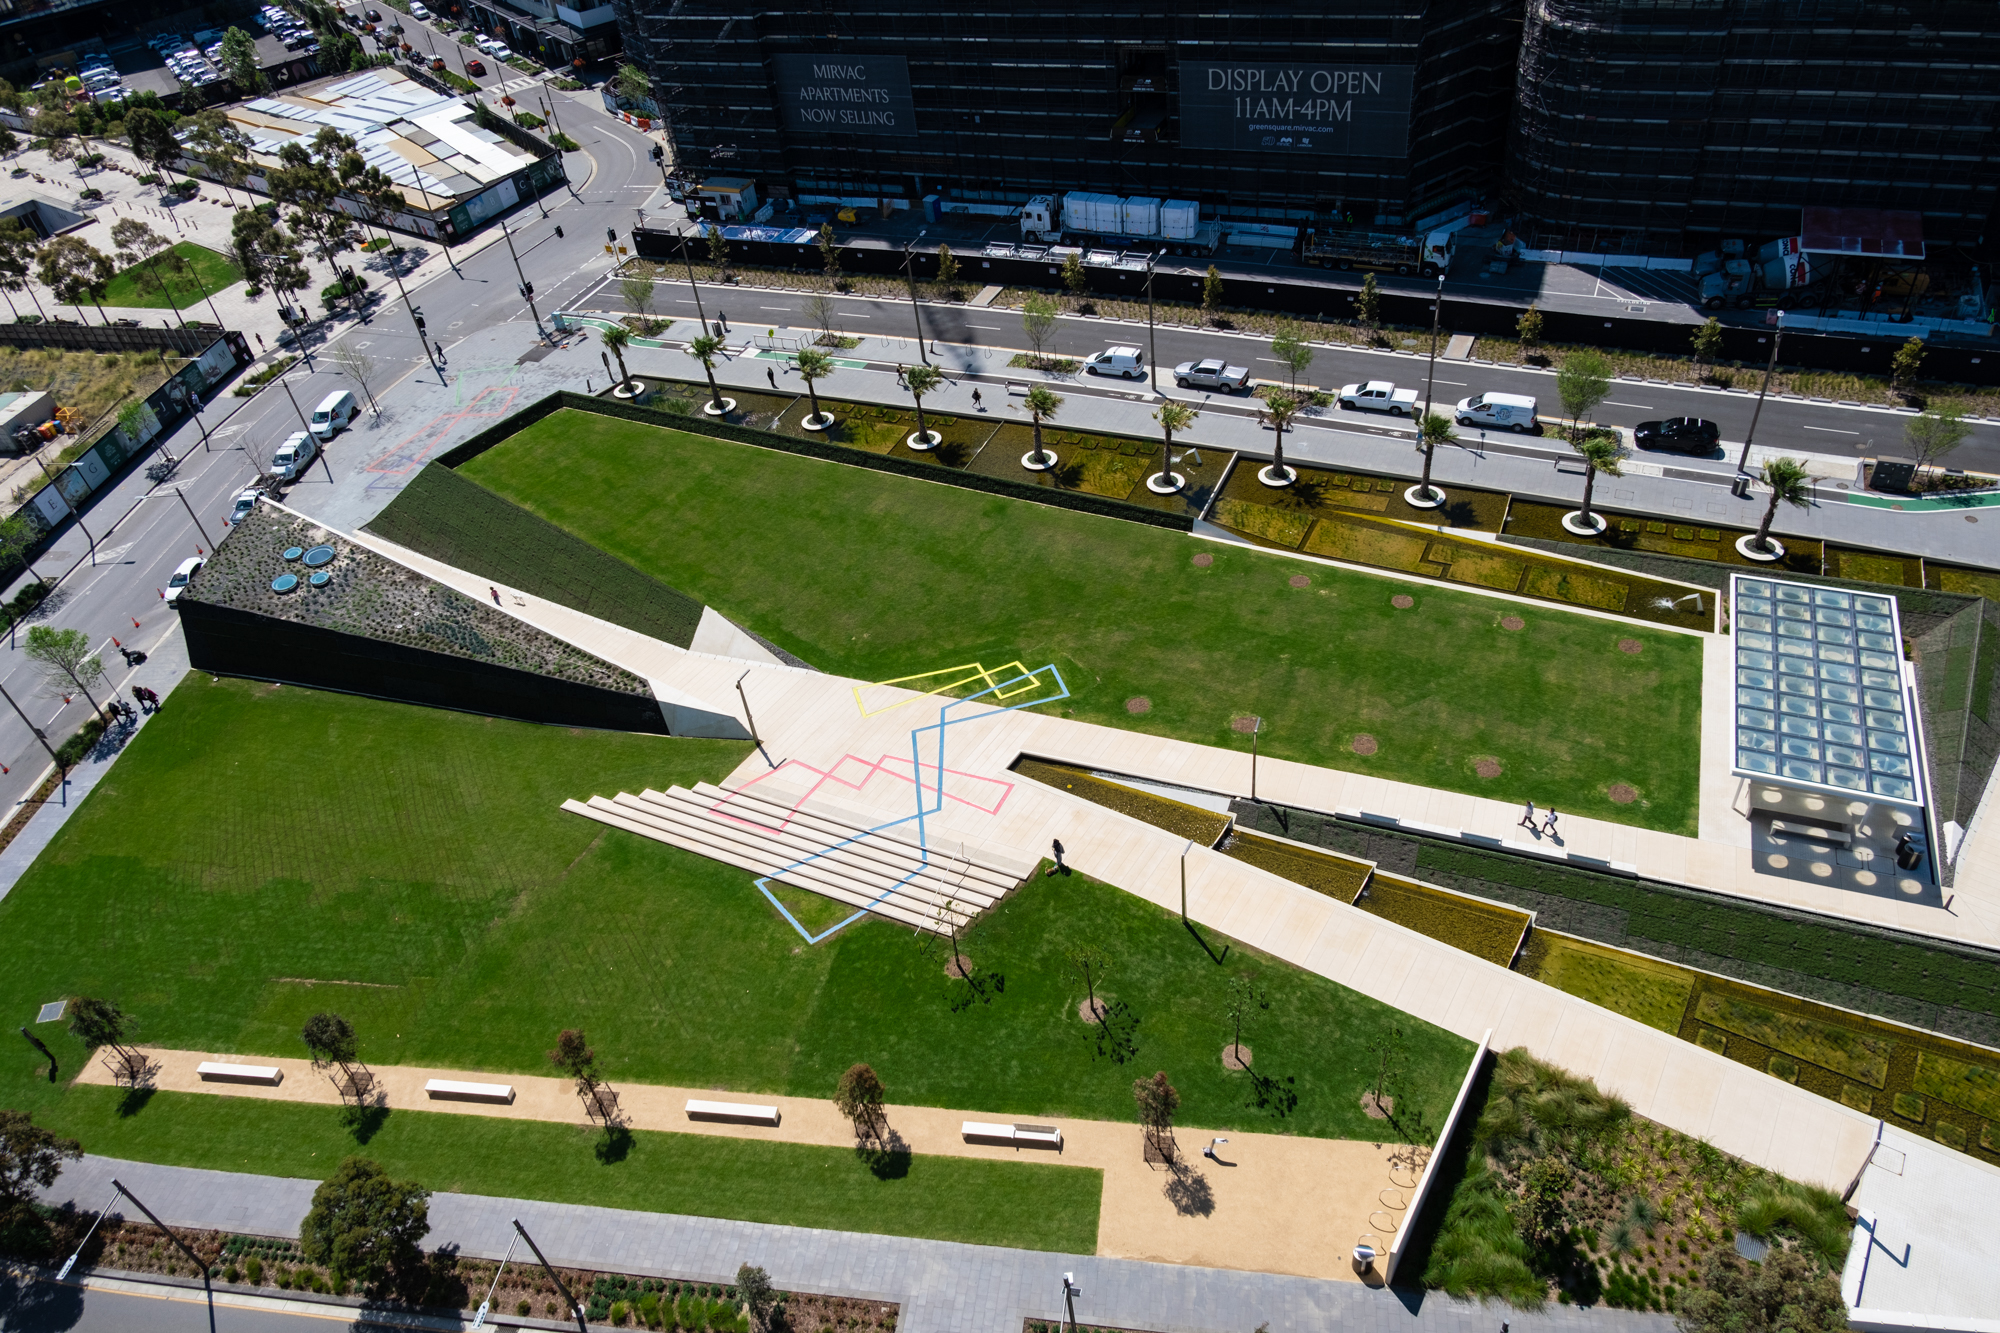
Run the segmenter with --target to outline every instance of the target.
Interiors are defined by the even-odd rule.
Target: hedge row
[[[940,467],[815,439],[801,439],[717,421],[701,415],[683,415],[568,391],[558,391],[483,431],[437,458],[442,467],[455,469],[555,411],[569,409],[652,424],[703,436],[1000,495],[1019,500],[1191,532],[1193,518],[1100,496],[1039,486],[1033,483]]]
[[[373,533],[447,564],[680,647],[691,644],[704,610],[702,602],[665,584],[447,468],[433,463],[418,473],[391,504],[365,526]]]

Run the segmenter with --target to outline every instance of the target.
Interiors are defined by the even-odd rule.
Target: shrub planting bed
[[[1164,829],[1203,846],[1214,846],[1231,825],[1228,817],[1209,810],[1093,775],[1089,770],[1025,757],[1016,760],[1012,771],[1046,785]]]
[[[1353,905],[1504,967],[1511,963],[1531,920],[1528,914],[1442,890],[1377,870],[1358,892]]]

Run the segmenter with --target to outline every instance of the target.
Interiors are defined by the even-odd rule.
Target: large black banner
[[[1406,156],[1413,87],[1412,66],[1346,66],[1300,63],[1183,61],[1180,65],[1181,140],[1184,146],[1247,152],[1303,153],[1324,156],[1399,157]]]
[[[802,136],[832,133],[908,137],[918,134],[905,58],[897,55],[787,55],[772,57],[772,72],[784,129]]]

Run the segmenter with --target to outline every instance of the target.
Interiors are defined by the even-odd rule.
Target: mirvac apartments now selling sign
[[[1185,61],[1180,66],[1181,140],[1188,147],[1249,152],[1305,153],[1325,156],[1404,157],[1407,151],[1414,70],[1409,66],[1373,66]]]
[[[843,54],[839,55],[776,55],[771,62],[783,124],[788,132],[808,136],[832,133],[876,136],[915,137],[917,130],[906,62],[901,56]]]

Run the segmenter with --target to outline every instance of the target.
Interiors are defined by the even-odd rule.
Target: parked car
[[[497,39],[488,34],[482,34],[475,35],[474,42],[475,47],[485,53],[491,54],[494,47],[498,44]]]
[[[329,439],[349,425],[358,408],[356,398],[349,390],[335,390],[327,395],[320,403],[311,417],[310,428],[312,434],[322,439]]]
[[[1243,391],[1249,383],[1249,371],[1245,367],[1229,365],[1221,359],[1206,359],[1201,361],[1181,363],[1174,370],[1176,383],[1183,388],[1196,387],[1235,392]]]
[[[475,58],[466,62],[465,68],[470,75],[476,77],[484,76],[487,72],[486,67],[482,61]]]
[[[1339,395],[1339,404],[1343,409],[1382,411],[1394,415],[1413,415],[1418,396],[1414,389],[1398,389],[1393,383],[1385,381],[1372,381],[1361,384],[1350,384],[1343,387]]]
[[[1084,368],[1088,373],[1102,375],[1116,375],[1122,378],[1135,379],[1145,378],[1146,370],[1143,350],[1135,346],[1116,346],[1091,354],[1084,361]]]
[[[1635,442],[1639,448],[1672,451],[1693,454],[1707,454],[1715,449],[1721,437],[1718,424],[1704,419],[1679,417],[1641,423],[1634,428]]]
[[[236,495],[228,523],[233,526],[243,521],[254,508],[262,493],[259,489],[252,487],[241,491]]]
[[[1485,393],[1459,401],[1454,417],[1459,425],[1507,429],[1518,433],[1540,429],[1537,411],[1537,400],[1527,396],[1497,393]]]
[[[498,62],[504,62],[512,58],[513,54],[510,48],[501,43],[495,42],[488,50],[487,54]]]
[[[202,558],[194,557],[185,560],[176,568],[164,591],[165,600],[170,604],[176,603],[182,593],[195,575],[203,566],[204,562]]]
[[[318,452],[318,442],[310,431],[293,432],[274,453],[270,471],[282,481],[294,481],[300,477]]]
[[[368,22],[381,22],[381,15],[378,9],[370,8],[365,11],[365,17]]]
[[[432,15],[425,5],[418,3],[411,3],[409,10],[411,16],[421,21],[428,21]]]

